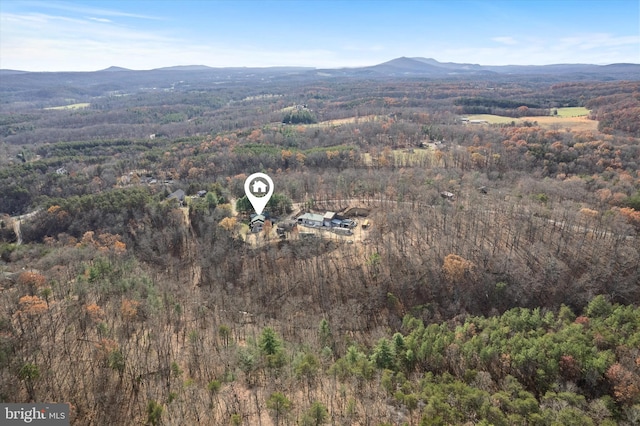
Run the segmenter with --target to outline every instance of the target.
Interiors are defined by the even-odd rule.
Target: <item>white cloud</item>
[[[256,44],[237,45],[224,41],[209,41],[205,43],[194,43],[179,36],[161,26],[145,29],[136,28],[93,16],[78,18],[42,13],[20,14],[0,14],[0,49],[2,53],[0,68],[19,69],[33,71],[60,71],[64,70],[87,71],[102,69],[115,65],[135,69],[151,69],[165,66],[199,64],[211,66],[290,66],[335,67],[371,65],[368,61],[353,54],[346,58],[328,48],[314,47],[307,49],[275,50]],[[369,51],[378,50],[374,45]]]
[[[517,64],[588,63],[640,62],[640,36],[616,36],[606,33],[593,33],[554,38],[546,36],[497,36],[480,45],[472,39],[465,39],[464,44],[454,45],[452,41],[435,40],[400,43],[379,42],[349,38],[345,43],[334,37],[329,43],[324,37],[315,45],[310,41],[307,48],[298,48],[293,46],[277,47],[261,37],[241,45],[232,34],[216,39],[202,34],[203,41],[197,42],[187,39],[185,33],[173,28],[169,19],[158,23],[156,17],[56,3],[47,4],[49,13],[0,13],[0,68],[20,69],[34,71],[80,70],[85,71],[102,69],[114,65],[135,69],[147,69],[176,65],[200,64],[217,67],[232,66],[306,66],[324,68],[352,67],[373,65],[401,56],[419,56],[432,57],[438,60],[493,65]]]
[[[131,55],[139,55],[148,50],[162,56],[162,49],[180,44],[180,40],[166,35],[137,29],[102,18],[79,18],[42,14],[5,14],[0,15],[0,49],[2,53],[2,68],[34,70],[93,70],[128,61]]]
[[[104,18],[88,17],[87,18],[87,19],[92,20],[98,22],[107,23],[111,23],[112,21],[108,19]]]
[[[85,15],[107,16],[114,17],[132,18],[150,20],[162,20],[165,19],[151,15],[136,14],[110,9],[106,9],[90,7],[71,3],[66,3],[51,1],[44,2],[37,1],[28,3],[33,7],[42,10],[57,10]]]
[[[444,47],[438,52],[439,56],[433,56],[441,60],[460,62],[471,62],[486,65],[543,65],[548,64],[571,63],[607,64],[623,62],[631,62],[640,63],[640,36],[614,36],[610,34],[598,33],[591,33],[559,38],[539,36],[524,37],[518,40],[517,46],[502,42],[501,46],[491,45],[482,45],[463,47]]]
[[[570,37],[565,37],[558,39],[558,44],[559,48],[575,48],[583,50],[595,49],[611,47],[630,46],[640,46],[640,35],[630,36],[616,36],[606,33],[593,33]]]
[[[502,37],[495,37],[490,40],[497,42],[498,43],[499,43],[507,45],[515,45],[519,43],[512,37],[508,36],[504,36]]]

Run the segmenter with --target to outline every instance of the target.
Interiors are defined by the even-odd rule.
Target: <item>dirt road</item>
[[[17,246],[23,243],[22,235],[21,230],[21,225],[22,221],[30,218],[34,216],[42,210],[38,209],[34,211],[23,215],[17,216],[12,217],[13,222],[14,232],[16,234],[17,242]]]

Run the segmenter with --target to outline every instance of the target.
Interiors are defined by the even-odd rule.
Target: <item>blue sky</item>
[[[485,65],[572,63],[590,63],[603,64],[622,62],[640,63],[640,0],[634,0],[509,0],[416,0],[408,1],[358,0],[190,1],[149,0],[145,1],[34,1],[0,0],[0,68],[36,71],[88,71],[118,66],[134,69],[149,69],[166,66],[202,64],[214,67],[237,66],[301,66],[338,68],[372,65],[402,56],[435,58],[440,61],[477,63]]]

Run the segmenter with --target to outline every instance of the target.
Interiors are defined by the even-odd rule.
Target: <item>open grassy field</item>
[[[540,127],[551,129],[569,129],[573,131],[597,131],[598,122],[594,120],[590,120],[587,116],[589,111],[579,106],[574,108],[558,108],[558,116],[533,116],[519,119],[489,114],[468,115],[469,120],[483,120],[490,124],[507,124],[514,122],[518,125],[522,124],[524,121],[537,122]]]
[[[365,122],[376,122],[384,118],[376,115],[366,115],[368,116],[354,117],[350,117],[339,119],[329,120],[323,121],[319,123],[310,125],[308,126],[318,126],[327,127],[338,126],[348,124],[358,123]]]
[[[508,124],[512,122],[518,122],[519,120],[514,118],[490,114],[478,114],[474,115],[470,115],[466,117],[470,120],[483,120],[490,124]]]
[[[573,131],[592,131],[597,132],[598,125],[598,121],[594,120],[590,120],[587,116],[574,116],[570,117],[550,116],[541,116],[537,117],[528,117],[528,121],[536,121],[540,127],[551,129],[569,129]]]
[[[329,127],[335,127],[344,125],[348,124],[369,123],[379,121],[384,121],[389,118],[385,116],[375,115],[365,115],[367,116],[352,117],[348,117],[344,118],[321,121],[317,123],[307,124],[296,124],[296,126],[311,127],[320,127],[324,128]],[[285,113],[294,109],[294,107],[287,107],[280,110]]]
[[[44,108],[46,110],[56,110],[75,109],[79,109],[86,108],[91,104],[89,103],[77,103],[73,104],[61,106],[60,106]]]
[[[562,117],[577,117],[588,116],[590,111],[586,108],[582,107],[567,107],[563,108],[557,108],[557,116]]]

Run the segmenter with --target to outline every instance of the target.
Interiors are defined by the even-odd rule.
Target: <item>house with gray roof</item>
[[[177,200],[178,204],[182,206],[185,198],[186,196],[185,192],[181,189],[179,189],[171,193],[167,198],[167,200]]]
[[[252,217],[250,221],[250,225],[249,225],[252,232],[255,233],[261,232],[264,226],[266,218],[264,215],[260,214],[261,215],[256,215]]]
[[[297,218],[297,223],[300,225],[310,227],[322,227],[324,223],[324,216],[319,214],[309,213],[305,213]]]

